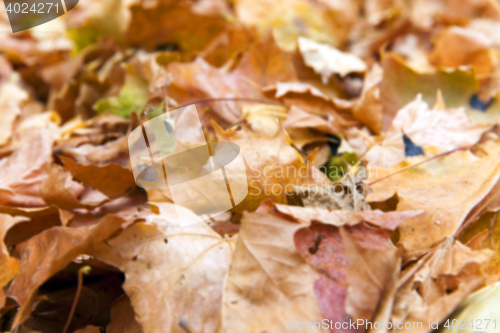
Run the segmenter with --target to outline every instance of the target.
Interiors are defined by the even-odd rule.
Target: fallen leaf
[[[301,36],[305,36],[321,42],[333,42],[340,43],[347,37],[346,34],[349,26],[352,25],[356,16],[356,5],[341,2],[334,4],[327,2],[312,3],[305,1],[294,1],[282,0],[276,1],[271,4],[266,1],[259,1],[237,0],[235,4],[236,15],[243,24],[250,26],[255,26],[261,32],[266,32],[270,29],[278,44],[282,49],[290,51],[294,50],[296,46],[297,37]],[[330,18],[335,15],[335,20]]]
[[[380,85],[382,81],[383,73],[382,68],[377,64],[375,64],[366,75],[364,85],[359,99],[353,108],[352,113],[354,117],[366,125],[376,134],[380,134],[382,127],[383,107],[380,98]]]
[[[220,307],[225,276],[231,259],[232,247],[231,242],[225,240],[198,217],[186,209],[165,203],[156,204],[161,215],[151,215],[148,219],[149,223],[139,223],[131,225],[117,236],[107,241],[108,246],[95,253],[96,257],[119,268],[127,276],[123,287],[129,297],[138,321],[146,332],[185,332],[179,325],[181,318],[185,318],[197,332],[215,332],[220,320]],[[177,216],[176,210],[182,209],[184,217],[190,219],[193,224],[189,227],[181,228]]]
[[[314,284],[315,293],[321,308],[324,317],[335,322],[331,331],[336,333],[361,332],[348,325],[346,329],[341,326],[335,327],[335,323],[341,324],[345,322],[349,323],[350,316],[346,313],[344,305],[348,287],[347,282],[347,259],[345,247],[338,228],[331,225],[327,225],[315,223],[308,228],[301,229],[297,231],[294,238],[297,248],[308,264],[312,267],[320,274],[320,278]],[[355,226],[346,228],[351,234],[357,243],[365,248],[373,250],[387,248],[387,244],[389,239],[389,234],[384,230],[367,227],[364,223]]]
[[[338,74],[343,77],[350,73],[364,73],[367,69],[366,64],[358,57],[352,54],[344,53],[326,44],[321,44],[305,38],[299,37],[298,42],[300,51],[306,64],[307,65],[315,70],[315,72],[321,75],[323,84],[327,84],[332,75]]]
[[[330,102],[336,107],[343,109],[348,109],[353,106],[349,101],[338,98],[329,95],[318,88],[308,83],[298,82],[277,82],[274,86],[266,87],[263,91],[276,91],[275,97],[280,98],[284,97],[288,94],[298,94],[309,95],[312,97],[318,98],[326,102]],[[321,113],[321,115],[325,115],[327,113]],[[303,96],[303,99],[306,99],[306,96]]]
[[[255,210],[266,197],[270,197],[277,203],[286,202],[286,192],[291,190],[294,185],[299,186],[309,184],[329,183],[328,179],[314,166],[307,164],[298,153],[290,144],[289,140],[283,130],[278,131],[273,137],[263,137],[252,133],[244,128],[237,130],[233,128],[225,131],[214,123],[217,137],[221,142],[231,142],[239,145],[244,160],[249,188],[249,193],[244,201],[238,206],[242,210]]]
[[[383,117],[383,128],[388,129],[392,121],[398,110],[415,99],[418,94],[422,94],[422,99],[430,105],[435,105],[436,99],[436,92],[440,91],[449,108],[466,107],[466,111],[472,116],[477,113],[468,106],[470,97],[479,90],[479,86],[473,74],[459,69],[452,71],[438,71],[428,74],[419,74],[407,66],[402,58],[396,55],[390,53],[383,55],[382,66],[384,71],[384,75],[381,87],[381,100],[385,110]]]
[[[395,230],[397,226],[409,218],[422,214],[424,211],[389,212],[385,213],[379,210],[369,211],[371,210],[363,210],[358,212],[338,210],[329,210],[313,207],[307,207],[291,206],[276,204],[277,211],[292,217],[302,224],[309,225],[314,221],[339,227],[344,226],[350,226],[358,224],[364,221],[379,227],[389,230]]]
[[[115,304],[113,306],[111,309],[111,321],[106,327],[107,332],[112,333],[139,333],[143,332],[142,328],[135,318],[134,310],[131,305],[129,299],[125,297]]]
[[[198,58],[191,63],[184,64],[178,63],[173,63],[168,66],[168,70],[174,79],[169,89],[169,95],[182,104],[187,104],[204,99],[217,98],[227,98],[231,99],[244,98],[262,100],[263,96],[260,92],[260,88],[247,79],[242,78],[238,73],[228,73],[224,70],[213,67],[200,58]],[[219,110],[217,116],[230,124],[236,124],[241,118],[241,111],[236,108],[227,107]]]
[[[99,327],[94,326],[90,325],[82,329],[76,330],[75,333],[100,333],[100,331]]]
[[[47,129],[40,129],[39,134],[34,136],[38,139],[28,142],[26,142],[11,155],[0,160],[0,204],[4,206],[25,207],[40,207],[46,205],[40,194],[40,186],[47,178],[47,169],[52,160],[52,152],[53,138]]]
[[[127,137],[124,136],[115,140],[107,142],[101,145],[85,144],[75,148],[67,148],[63,149],[63,153],[72,157],[79,163],[84,164],[92,164],[101,166],[113,162],[117,163],[122,160],[124,155],[128,154]]]
[[[390,168],[404,161],[406,156],[405,151],[405,146],[402,133],[395,128],[391,127],[378,143],[374,143],[366,153],[363,158],[363,159],[367,161],[368,165],[373,168]]]
[[[15,257],[11,257],[6,245],[5,246],[4,240],[6,236],[8,231],[15,225],[27,219],[26,218],[20,217],[12,217],[8,215],[0,214],[1,227],[0,238],[0,244],[1,248],[0,257],[0,289],[7,285],[18,272],[19,274],[19,262]],[[3,307],[5,303],[5,295],[2,288],[0,290],[0,307]]]
[[[21,114],[21,108],[24,103],[27,102],[29,96],[27,92],[14,82],[5,82],[0,84],[0,113],[2,120],[0,130],[0,146],[5,145],[9,141],[13,131],[13,126],[15,121]]]
[[[419,0],[412,4],[410,16],[413,24],[417,27],[424,30],[428,30],[435,24],[442,22],[456,23],[468,21],[474,17],[476,12],[487,11],[494,9],[495,5],[488,1],[467,1],[443,0],[434,1],[432,0]]]
[[[306,263],[295,248],[293,237],[295,232],[303,226],[273,216],[254,213],[246,213],[243,218],[232,261],[225,284],[222,314],[221,332],[252,332],[265,330],[269,332],[293,332],[293,318],[298,322],[310,322],[321,321],[322,315],[313,288],[314,283],[320,276]],[[311,327],[311,332],[321,332],[326,330]]]
[[[253,105],[243,105],[242,116],[249,124],[253,132],[265,136],[274,136],[280,128],[280,121],[287,118],[288,110],[284,107],[279,105],[261,104],[257,104]]]
[[[341,129],[337,127],[334,121],[334,117],[330,115],[328,120],[321,117],[307,112],[297,107],[292,106],[285,121],[284,120],[283,126],[285,129],[304,128],[311,128],[319,130],[328,133],[333,134],[337,134],[341,132]]]
[[[498,169],[500,161],[496,155],[483,159],[479,159],[467,151],[454,153],[412,168],[372,185],[373,192],[366,197],[368,202],[385,200],[398,193],[399,202],[397,207],[397,211],[422,209],[426,212],[417,217],[411,218],[398,227],[401,233],[400,241],[407,250],[412,250],[429,248],[433,244],[455,233],[458,229],[470,210],[485,196],[496,183],[500,174]],[[405,166],[399,165],[391,169],[378,169],[375,178],[381,178]],[[421,157],[414,157],[413,161],[423,160]],[[454,193],[453,199],[450,200],[450,193]],[[470,179],[476,180],[472,183]]]
[[[499,287],[500,283],[497,283],[481,289],[469,295],[458,307],[438,332],[445,332],[456,333],[458,332],[471,333],[475,332],[475,329],[482,329],[483,325],[487,330],[491,321],[494,327],[493,330],[496,330],[496,320],[499,320],[498,315],[491,303],[496,304],[500,296],[500,291]],[[453,325],[455,319],[460,323],[464,321],[469,324],[461,330],[459,325]],[[482,319],[478,320],[478,318],[484,318],[484,325]],[[443,327],[447,324],[446,328]]]
[[[428,104],[422,100],[422,96],[418,95],[415,101],[408,104],[398,112],[394,119],[390,130],[397,130],[409,137],[415,144],[422,147],[429,146],[435,146],[440,147],[446,150],[450,150],[462,147],[470,147],[477,143],[483,134],[491,128],[491,125],[477,123],[467,116],[464,109],[447,109],[433,108],[431,111]]]
[[[479,76],[491,72],[493,69],[495,60],[493,55],[490,51],[491,43],[487,36],[477,31],[456,26],[453,26],[441,32],[437,38],[435,47],[433,51],[429,56],[432,64],[438,67],[445,68],[455,68],[468,65],[474,69],[474,73]]]
[[[46,230],[24,242],[17,245],[16,249],[20,255],[20,274],[16,275],[7,292],[7,296],[12,297],[19,305],[19,309],[14,319],[12,326],[14,328],[23,323],[30,315],[32,305],[36,297],[38,288],[53,275],[64,268],[79,255],[83,254],[90,253],[93,247],[101,241],[110,237],[125,221],[112,215],[109,215],[102,219],[98,225],[86,232],[86,231],[62,227],[56,227]]]
[[[90,209],[100,204],[104,201],[107,201],[107,198],[99,198],[100,200],[94,203],[86,203],[79,201],[78,196],[83,193],[84,188],[79,183],[72,181],[70,173],[64,171],[61,166],[53,165],[49,172],[48,177],[42,184],[40,188],[40,192],[43,199],[48,205],[54,205],[60,208],[68,210],[83,208]]]
[[[177,3],[174,1],[167,1],[151,7],[141,4],[143,3],[135,4],[130,7],[131,18],[127,34],[127,38],[133,45],[151,48],[167,44],[177,44],[188,59],[205,47],[212,38],[225,29],[228,24],[221,15],[201,15],[195,12],[189,5]],[[186,21],[191,23],[189,27],[186,26]],[[142,29],[136,29],[139,25]],[[150,24],[150,22],[155,22],[155,24]]]
[[[214,66],[219,67],[235,62],[243,53],[249,49],[253,42],[257,37],[255,31],[241,26],[232,25],[218,35],[203,49],[199,55],[209,63]]]
[[[401,327],[403,332],[427,332],[429,328],[429,322],[440,322],[450,314],[453,310],[467,295],[481,286],[484,282],[484,277],[478,267],[492,255],[491,250],[474,251],[458,242],[453,243],[452,239],[448,238],[437,245],[428,253],[401,273],[396,294],[392,317],[393,324],[397,327]],[[404,324],[411,322],[405,329]]]
[[[103,166],[87,165],[80,164],[64,156],[59,156],[64,165],[64,169],[70,171],[74,179],[75,179],[85,184],[93,185],[91,186],[99,190],[110,198],[115,198],[119,197],[132,188],[135,187],[135,183],[132,172],[128,169],[124,168],[118,164],[112,163]]]
[[[292,54],[282,51],[276,44],[271,34],[266,34],[257,42],[241,60],[233,73],[238,76],[242,76],[251,81],[257,86],[263,87],[275,84],[279,82],[293,81],[297,79],[294,67],[292,61]]]
[[[348,286],[345,304],[346,311],[353,319],[358,320],[370,321],[373,317],[378,306],[388,298],[391,302],[394,293],[401,262],[401,253],[394,247],[381,250],[365,249],[355,243],[347,231],[341,228],[340,231],[345,248],[348,261],[348,267],[347,276]],[[391,314],[388,312],[387,317]]]

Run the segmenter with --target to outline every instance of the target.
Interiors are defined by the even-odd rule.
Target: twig
[[[81,292],[83,284],[83,275],[85,274],[89,274],[91,267],[89,266],[85,266],[81,268],[80,268],[78,272],[78,285],[77,290],[71,310],[68,319],[64,328],[63,333],[66,333],[69,327],[75,311]]]
[[[442,153],[439,154],[425,160],[412,165],[408,166],[390,174],[381,178],[375,180],[369,183],[368,182],[368,186],[372,186],[374,184],[384,180],[393,176],[397,174],[405,171],[412,168],[443,156],[445,156],[458,151],[465,150],[469,149],[469,147],[461,147],[463,148],[458,148]]]

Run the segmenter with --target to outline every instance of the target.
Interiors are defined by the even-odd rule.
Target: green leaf
[[[330,158],[326,165],[326,174],[329,179],[334,182],[341,180],[348,171],[350,167],[356,164],[359,160],[358,156],[354,153],[345,152],[339,156],[334,156]]]
[[[129,70],[127,73],[125,82],[118,96],[114,96],[101,99],[94,104],[94,110],[99,113],[103,113],[107,112],[124,117],[128,118],[131,112],[141,113],[147,103],[149,95],[147,82],[138,75]]]

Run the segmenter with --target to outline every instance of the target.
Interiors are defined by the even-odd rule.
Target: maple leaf
[[[500,163],[498,156],[491,156],[483,160],[476,157],[467,151],[461,151],[410,169],[406,172],[396,174],[372,186],[373,192],[368,195],[367,200],[369,202],[386,200],[397,192],[399,202],[396,210],[407,210],[424,209],[425,213],[417,217],[411,218],[401,225],[399,229],[401,234],[400,241],[408,250],[424,249],[446,237],[451,236],[456,232],[468,213],[489,191],[496,183],[500,175],[499,171]],[[403,167],[399,165],[391,169],[379,170],[378,177],[383,177]],[[450,199],[449,193],[455,193],[454,197]],[[413,160],[423,159],[414,156]],[[428,192],[431,187],[433,192]],[[472,183],[470,179],[476,179]]]
[[[49,229],[37,235],[22,243],[18,244],[17,249],[21,255],[20,270],[20,274],[16,275],[9,288],[7,295],[15,299],[20,306],[19,310],[11,326],[16,327],[28,318],[30,314],[32,305],[35,299],[38,288],[48,279],[66,266],[80,254],[89,253],[92,249],[99,241],[104,240],[119,229],[124,220],[112,215],[108,215],[96,227],[87,232],[75,229],[61,227]]]
[[[343,53],[340,51],[327,45],[318,43],[302,37],[298,39],[299,48],[306,64],[314,69],[317,73],[321,75],[323,84],[324,82],[325,85],[333,74],[338,74],[343,77],[350,73],[357,72],[357,73],[366,71],[367,67],[365,63],[355,55],[347,53]]]
[[[12,323],[13,331],[218,333],[223,332],[291,332],[298,328],[339,333],[382,332],[388,329],[348,324],[357,320],[391,324],[402,332],[429,332],[428,323],[491,317],[500,275],[500,97],[499,27],[500,5],[490,0],[369,0],[365,1],[309,0],[153,0],[65,1],[73,10],[44,25],[15,34],[0,33],[0,307],[2,328]],[[134,179],[131,167],[136,159],[148,158],[150,145],[174,153],[201,143],[225,142],[238,147],[242,163],[235,170],[247,176],[233,180],[249,194],[235,207],[217,216],[197,215],[204,207],[218,205],[235,187],[202,183],[213,191],[201,191],[196,181],[179,193],[192,212],[175,201],[170,188],[141,190],[135,183],[145,184],[149,179]],[[183,140],[172,145],[147,139],[142,156],[130,156],[128,135],[142,134],[151,118],[192,103],[204,131],[182,130]],[[183,161],[179,163],[186,179],[200,177]],[[0,17],[0,29],[8,32],[12,11]],[[154,124],[169,131],[170,123],[159,121]],[[83,271],[93,270],[84,280]]]
[[[184,208],[180,208],[168,203],[157,203],[160,214],[147,217],[148,222],[135,224],[122,231],[119,235],[107,241],[108,245],[93,253],[96,257],[117,267],[125,273],[126,280],[123,286],[129,297],[139,322],[146,332],[184,332],[179,323],[184,317],[196,331],[214,332],[220,321],[220,307],[224,279],[231,259],[232,243],[225,240],[193,213]],[[183,216],[191,220],[192,225],[188,228],[180,228],[175,209],[184,209]]]
[[[282,130],[278,131],[273,137],[263,137],[255,134],[244,128],[238,131],[235,129],[223,130],[215,124],[216,134],[221,142],[229,142],[236,143],[240,147],[245,164],[250,193],[242,203],[238,206],[240,211],[247,210],[255,210],[264,199],[268,197],[279,203],[286,201],[286,191],[290,191],[290,186],[299,186],[307,184],[316,184],[329,183],[329,180],[314,166],[307,163],[289,143],[286,133]],[[309,170],[305,176],[301,176],[298,171],[302,169],[306,171]],[[279,186],[280,191],[272,191],[273,186]],[[266,167],[268,172],[264,173]]]
[[[293,240],[293,234],[303,226],[273,216],[254,213],[244,215],[224,290],[221,332],[251,332],[265,329],[271,332],[294,332],[289,322],[293,318],[302,321],[311,322],[320,321],[322,315],[312,286],[318,277],[317,273],[304,261],[296,249]],[[312,332],[321,332],[326,331],[313,327]]]

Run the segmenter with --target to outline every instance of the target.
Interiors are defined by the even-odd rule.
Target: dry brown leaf
[[[365,10],[367,20],[370,25],[377,26],[384,23],[384,22],[392,20],[396,17],[402,14],[405,9],[405,5],[403,1],[399,0],[375,0],[371,1],[367,1],[364,8]]]
[[[38,288],[51,277],[64,268],[79,255],[90,253],[98,243],[110,237],[125,221],[113,215],[108,215],[100,221],[98,225],[88,231],[85,231],[63,227],[56,227],[46,230],[24,242],[17,245],[16,249],[20,255],[20,273],[16,275],[7,292],[7,296],[12,297],[20,305],[12,326],[14,328],[23,323],[30,315],[32,305],[36,298]]]
[[[398,284],[392,316],[393,324],[398,325],[403,325],[408,322],[413,323],[400,331],[405,332],[428,332],[429,322],[440,321],[448,316],[459,303],[470,293],[482,285],[484,278],[479,268],[480,264],[489,259],[493,252],[489,250],[474,251],[457,241],[453,244],[452,238],[447,238],[428,253],[401,273]]]
[[[169,95],[181,104],[187,104],[204,99],[215,98],[244,98],[263,99],[259,86],[237,73],[228,73],[227,71],[213,67],[200,58],[190,63],[183,64],[179,63],[173,63],[168,66],[168,72],[173,76],[173,83],[168,87]],[[236,108],[224,108],[217,116],[224,121],[230,124],[236,123],[241,119],[241,115]]]
[[[47,206],[40,208],[13,208],[0,206],[0,213],[13,216],[26,217],[29,221],[22,222],[13,226],[6,236],[5,242],[8,247],[20,243],[49,228],[62,225],[60,210],[54,206]]]
[[[429,56],[432,64],[438,67],[447,68],[455,68],[461,66],[469,65],[473,68],[476,75],[486,74],[493,71],[495,59],[492,52],[490,52],[491,43],[488,37],[482,33],[477,31],[456,26],[443,30],[436,40],[436,45],[433,51]]]
[[[213,39],[210,42],[202,51],[199,56],[206,60],[209,63],[217,67],[221,67],[221,66],[234,63],[241,55],[251,47],[252,43],[257,37],[255,31],[252,29],[247,29],[241,26],[232,25],[223,31]]]
[[[405,159],[405,147],[403,139],[404,134],[415,144],[421,147],[434,146],[447,150],[466,147],[470,147],[477,143],[485,132],[491,129],[491,125],[485,124],[481,124],[473,120],[466,114],[464,109],[449,109],[436,107],[431,110],[426,102],[422,100],[422,96],[419,94],[415,100],[399,110],[381,144],[373,146],[367,153],[365,158],[371,166],[385,168],[389,168],[401,162]]]
[[[19,260],[13,257],[11,257],[6,245],[5,246],[4,240],[6,236],[8,231],[16,224],[23,221],[25,221],[28,219],[21,217],[13,217],[9,215],[0,214],[0,245],[1,249],[0,254],[0,308],[4,306],[5,302],[5,296],[3,291],[3,287],[6,286],[19,271]]]
[[[17,150],[11,155],[0,160],[0,204],[4,206],[25,207],[37,207],[46,206],[40,195],[40,187],[42,183],[47,177],[47,170],[52,160],[52,151],[53,139],[48,130],[41,128],[39,133],[33,141],[26,142]]]
[[[76,330],[75,333],[99,333],[101,332],[99,328],[100,327],[90,325],[88,326],[84,327],[86,328]]]
[[[363,127],[362,129],[352,128],[344,132],[344,137],[339,147],[338,153],[350,152],[349,153],[355,152],[358,157],[364,156],[370,146],[374,144],[375,138],[372,137],[367,127]]]
[[[397,211],[410,210],[426,210],[423,214],[409,219],[399,226],[400,236],[400,243],[408,250],[414,250],[430,248],[433,244],[455,233],[458,229],[471,209],[487,195],[500,177],[500,159],[497,155],[479,159],[467,151],[461,151],[428,162],[392,176],[373,185],[372,188],[373,192],[366,197],[368,202],[387,200],[397,192],[399,201]],[[404,167],[404,163],[391,169],[377,169],[377,175],[371,174],[368,181],[386,176]],[[408,166],[426,157],[415,157],[410,159]]]
[[[285,205],[277,204],[276,209],[282,213],[292,217],[302,224],[309,225],[314,221],[339,227],[344,226],[351,226],[365,221],[376,226],[389,230],[395,230],[399,224],[412,217],[422,214],[423,210],[417,211],[395,212],[383,212],[379,210],[370,211],[366,210],[355,212],[354,211],[330,210],[312,207],[289,206]]]
[[[112,163],[103,166],[87,165],[83,165],[63,156],[59,156],[64,165],[64,169],[70,172],[75,179],[85,184],[88,184],[102,192],[110,198],[115,198],[119,197],[136,186],[131,170],[124,168],[118,164]]]
[[[111,319],[110,323],[106,327],[106,332],[113,333],[141,333],[143,332],[142,328],[135,318],[135,313],[131,305],[128,297],[124,297],[111,308]]]
[[[292,61],[292,54],[282,51],[276,44],[271,34],[266,34],[257,42],[241,60],[237,68],[232,72],[236,75],[252,81],[257,87],[264,87],[275,84],[279,82],[295,81],[297,78]]]
[[[382,138],[381,143],[375,143],[366,153],[366,155],[362,158],[367,161],[369,166],[375,168],[390,168],[405,160],[405,146],[402,133],[395,128],[391,128]]]
[[[332,96],[330,91],[324,92],[317,87],[309,83],[299,82],[279,82],[274,86],[264,88],[264,91],[276,91],[275,98],[282,98],[289,94],[293,94],[306,95],[301,97],[306,100],[310,97],[318,98],[326,102],[330,102],[336,107],[340,109],[348,109],[352,107],[352,103],[350,101],[339,98],[336,96]],[[326,111],[324,109],[319,115],[326,115]]]
[[[355,243],[351,237],[342,227],[340,231],[346,250],[348,261],[348,265],[347,280],[349,285],[345,302],[346,312],[356,320],[362,319],[366,322],[372,319],[378,306],[385,301],[384,298],[392,299],[391,288],[393,293],[396,284],[401,262],[401,254],[396,248],[392,247],[382,250],[365,249]]]
[[[305,329],[331,319],[331,333],[387,333],[390,329],[353,329],[349,322],[358,319],[397,324],[423,323],[423,329],[401,329],[397,332],[428,332],[428,321],[444,320],[468,294],[500,277],[499,215],[500,201],[500,98],[500,38],[494,34],[500,23],[500,4],[495,0],[184,0],[84,0],[65,0],[72,10],[65,16],[17,34],[0,34],[0,211],[0,257],[0,314],[2,327],[14,321],[13,331],[61,331],[76,295],[75,270],[83,262],[92,265],[91,277],[85,277],[70,329],[82,332],[275,333],[296,331],[293,324],[310,322]],[[205,223],[196,213],[174,205],[169,190],[137,190],[129,171],[128,133],[161,112],[201,100],[218,99],[197,108],[207,142],[216,140],[238,144],[243,161],[237,171],[248,175],[237,180],[249,192],[244,202]],[[331,169],[346,151],[361,161],[350,169],[347,177],[333,185],[317,167],[319,163]],[[179,195],[191,199],[193,211],[228,196],[226,187],[207,195],[193,185]],[[369,173],[369,192],[356,171],[363,168]],[[9,16],[0,14],[0,30],[9,31]]]
[[[408,136],[412,142],[419,146],[436,146],[448,150],[464,147],[470,147],[477,143],[483,134],[492,127],[487,124],[481,124],[474,121],[467,116],[464,109],[443,109],[437,108],[429,109],[429,105],[423,100],[420,94],[416,100],[408,104],[398,112],[389,131],[393,130],[397,130]]]
[[[454,23],[467,22],[476,16],[478,13],[483,12],[488,17],[499,15],[498,14],[495,9],[495,4],[487,0],[469,1],[445,0],[417,0],[412,3],[411,10],[411,19],[413,24],[417,27],[424,30],[429,30],[434,24],[442,22]]]
[[[345,329],[333,326],[332,332],[337,333],[357,333],[361,331],[352,328],[349,324],[350,316],[346,313],[344,305],[348,287],[347,276],[347,270],[348,260],[346,254],[346,250],[340,234],[339,228],[329,225],[316,223],[307,228],[301,229],[295,235],[295,243],[299,251],[311,267],[313,267],[320,275],[320,279],[315,282],[314,287],[317,298],[323,313],[324,317],[336,323],[347,323],[347,329]],[[349,232],[356,243],[366,249],[375,250],[381,250],[386,249],[389,239],[389,233],[381,229],[368,227],[365,223],[350,227],[344,228]]]
[[[145,332],[169,332],[186,333],[179,325],[181,318],[186,319],[196,332],[215,332],[220,320],[220,307],[225,276],[231,259],[232,243],[225,240],[196,215],[184,208],[176,207],[171,203],[156,204],[159,209],[160,215],[150,215],[147,223],[134,224],[124,230],[117,236],[107,241],[108,246],[95,253],[97,258],[115,266],[125,273],[126,279],[123,287],[130,299],[138,320]],[[177,218],[176,210],[182,209],[184,218],[189,218],[192,225],[182,228]]]
[[[263,88],[263,92],[272,92],[276,91],[275,98],[279,98],[287,107],[296,107],[309,113],[326,118],[333,128],[343,131],[351,127],[360,125],[350,112],[350,110],[353,106],[353,102],[339,98],[337,92],[333,92],[327,89],[321,90],[316,86],[309,83],[297,82],[279,82],[275,85]],[[293,138],[294,144],[299,141],[308,141],[299,138],[308,134],[302,130],[298,133],[293,134],[291,129],[290,133]],[[314,142],[317,138],[305,143]]]
[[[323,84],[327,84],[332,75],[338,74],[343,77],[350,73],[364,73],[367,69],[367,65],[359,58],[355,54],[344,53],[333,47],[326,44],[318,43],[303,37],[299,37],[298,41],[299,49],[306,65],[314,69],[315,72],[321,75]]]
[[[280,105],[264,104],[257,104],[253,105],[243,105],[242,110],[243,108],[242,117],[250,125],[253,132],[265,136],[274,136],[280,130],[280,121],[287,118],[288,109]]]
[[[406,105],[415,99],[418,94],[422,94],[424,100],[430,105],[435,105],[437,98],[437,92],[440,90],[448,108],[454,108],[465,107],[468,114],[479,119],[484,118],[485,113],[477,110],[473,110],[469,105],[470,98],[477,92],[479,85],[472,72],[456,69],[451,71],[439,70],[429,73],[420,73],[409,67],[405,60],[399,55],[392,53],[384,54],[381,62],[384,72],[384,77],[380,88],[382,105],[384,105],[383,124],[383,129],[388,129],[397,112]]]
[[[70,172],[65,172],[60,166],[53,164],[50,170],[47,179],[42,184],[40,188],[40,192],[43,199],[48,205],[53,205],[66,210],[71,210],[79,208],[85,208],[90,209],[103,203],[103,202],[108,200],[107,197],[97,197],[97,202],[84,203],[79,200],[78,196],[83,193],[84,189],[82,185],[72,180]]]
[[[381,67],[376,63],[370,70],[366,76],[362,92],[360,97],[353,108],[352,113],[354,117],[366,125],[376,134],[380,134],[382,127],[382,123],[383,107],[380,100],[380,84],[382,81],[383,72]]]
[[[178,3],[174,1],[167,1],[156,6],[147,6],[147,4],[135,4],[130,7],[131,19],[128,30],[127,35],[130,42],[135,45],[140,45],[146,48],[152,48],[164,44],[177,44],[188,59],[205,47],[211,39],[221,32],[227,27],[228,23],[221,15],[217,15],[205,14],[201,15],[195,12],[189,5]],[[189,22],[189,27],[185,24]],[[135,27],[141,27],[139,30]]]
[[[75,75],[79,71],[83,64],[84,58],[84,54],[80,54],[79,56],[60,62],[54,65],[45,67],[40,74],[44,81],[51,85],[57,91],[63,88]]]
[[[266,197],[272,198],[274,202],[281,203],[286,202],[286,191],[291,191],[294,185],[299,186],[310,184],[319,184],[331,182],[315,166],[308,164],[290,144],[289,138],[283,130],[278,131],[274,137],[263,137],[252,133],[244,128],[238,130],[234,128],[225,131],[214,123],[217,137],[219,141],[236,143],[240,148],[245,164],[249,189],[249,193],[245,200],[239,205],[240,211],[249,210],[255,210]]]
[[[286,129],[311,128],[319,130],[326,133],[335,134],[339,134],[341,131],[341,129],[337,127],[334,121],[334,117],[330,114],[327,120],[317,115],[311,114],[295,106],[292,106],[289,111],[288,115],[286,119],[283,123],[283,127]]]
[[[102,145],[84,144],[75,148],[66,148],[62,150],[64,154],[73,157],[78,163],[85,164],[103,165],[114,162],[118,164],[118,161],[123,160],[123,155],[128,155],[127,137],[123,136],[115,140],[107,142]],[[129,163],[127,159],[125,163]]]
[[[281,48],[292,52],[296,48],[297,37],[304,36],[322,42],[327,42],[339,44],[343,42],[346,38],[350,27],[354,22],[357,15],[357,5],[345,2],[320,1],[316,3],[300,0],[280,0],[270,3],[264,0],[253,1],[245,0],[237,0],[235,3],[235,9],[238,19],[244,24],[250,26],[255,26],[260,32],[264,33],[271,30],[276,41]]]
[[[296,249],[294,243],[294,234],[302,225],[293,223],[274,216],[255,213],[248,213],[244,215],[233,258],[228,274],[224,289],[221,332],[280,332],[294,332],[290,322],[295,318],[297,322],[310,322],[321,321],[322,315],[315,295],[313,286],[319,276],[304,260]],[[310,332],[321,332],[325,331],[316,327]]]
[[[435,67],[430,63],[428,55],[431,48],[428,41],[421,35],[409,33],[403,36],[399,36],[394,42],[394,45],[392,45],[391,50],[404,57],[409,68],[414,70],[419,73],[434,73]]]
[[[495,185],[487,195],[469,212],[466,222],[461,226],[462,231],[469,224],[473,222],[483,214],[489,212],[497,212],[500,208],[500,181],[495,184]],[[500,153],[500,142],[496,136],[492,140],[488,140],[484,142],[477,145],[478,149],[479,149],[489,155],[495,155]]]
[[[21,114],[21,108],[23,103],[27,102],[29,96],[27,92],[14,82],[6,82],[0,84],[0,116],[2,120],[0,124],[0,146],[5,145],[10,139],[13,132],[13,126],[15,121]]]

